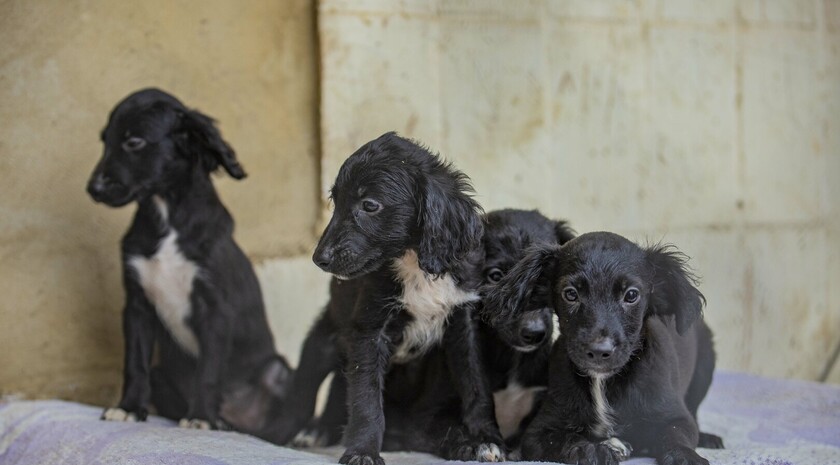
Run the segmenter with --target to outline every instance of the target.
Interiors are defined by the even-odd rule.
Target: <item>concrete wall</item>
[[[302,333],[312,317],[284,311],[284,304],[318,307],[323,301],[322,275],[294,258],[312,248],[320,196],[318,188],[317,77],[315,10],[312,0],[230,2],[223,0],[125,2],[69,0],[65,1],[3,1],[0,7],[0,264],[0,393],[20,393],[32,397],[60,397],[107,404],[116,398],[121,381],[122,347],[120,320],[123,299],[117,246],[134,210],[133,205],[116,211],[93,203],[84,192],[86,180],[102,151],[98,136],[113,105],[131,91],[154,84],[218,119],[223,134],[236,150],[250,177],[241,182],[219,176],[216,184],[237,221],[236,238],[257,264],[282,349],[296,352],[300,337],[290,340],[289,334]],[[311,288],[313,304],[293,292]]]
[[[437,148],[473,178],[479,198],[487,209],[506,207],[538,208],[548,215],[570,219],[578,231],[613,230],[641,240],[674,242],[693,257],[692,264],[705,279],[701,288],[708,298],[707,319],[716,332],[721,367],[775,376],[819,379],[840,340],[840,109],[840,3],[834,0],[712,1],[527,0],[521,1],[443,0],[439,1],[321,0],[319,10],[322,57],[322,189],[327,189],[343,159],[362,143],[393,128]],[[830,379],[840,383],[840,369],[835,369]]]

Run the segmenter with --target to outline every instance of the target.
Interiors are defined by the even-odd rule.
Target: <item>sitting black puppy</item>
[[[131,94],[114,108],[101,135],[105,150],[86,188],[94,200],[116,208],[135,201],[139,204],[133,222],[121,242],[126,300],[123,317],[125,352],[123,395],[118,407],[106,409],[101,418],[116,421],[144,421],[150,400],[160,415],[181,421],[181,426],[195,428],[232,428],[258,434],[270,412],[280,408],[290,371],[285,359],[276,353],[263,305],[260,288],[250,262],[232,238],[233,221],[217,195],[209,175],[221,165],[235,179],[245,178],[245,173],[209,117],[188,108],[171,95],[153,88]],[[150,368],[155,342],[159,343],[159,365]]]
[[[581,235],[561,247],[542,246],[534,249],[508,274],[488,297],[486,310],[496,323],[513,319],[536,287],[549,286],[559,321],[560,334],[552,353],[548,393],[539,411],[523,436],[523,459],[583,464],[616,464],[633,453],[654,455],[660,464],[709,464],[693,450],[696,446],[723,447],[719,437],[698,432],[697,410],[711,383],[715,361],[710,330],[701,319],[704,297],[696,288],[682,254],[667,245],[642,248],[617,234],[601,232]]]
[[[519,436],[538,405],[548,380],[548,367],[553,331],[552,311],[548,292],[533,293],[526,310],[508,325],[494,328],[479,320],[475,321],[483,368],[493,392],[496,419],[509,450],[516,448]],[[446,370],[440,353],[436,350],[414,364],[408,364],[390,372],[386,382],[386,417],[385,450],[406,450],[433,453],[446,458],[458,455],[451,450],[465,433],[460,425],[460,399],[452,390],[451,374]],[[485,230],[483,242],[485,258],[482,270],[482,293],[491,289],[525,254],[532,244],[563,244],[575,236],[564,221],[552,221],[536,211],[507,209],[488,213],[485,217]]]
[[[419,358],[441,344],[447,368],[453,374],[452,381],[463,402],[462,417],[468,435],[460,449],[462,460],[502,460],[502,440],[493,416],[492,396],[479,358],[472,321],[474,308],[479,302],[479,271],[483,228],[478,204],[470,197],[471,187],[467,177],[422,147],[391,132],[363,145],[343,163],[331,192],[335,209],[313,255],[314,263],[333,275],[328,306],[307,337],[290,396],[294,397],[277,421],[271,439],[284,444],[311,419],[318,387],[330,371],[335,373],[333,389],[338,400],[346,390],[348,417],[344,437],[347,448],[339,463],[358,465],[383,464],[380,454],[385,426],[383,387],[389,371]]]

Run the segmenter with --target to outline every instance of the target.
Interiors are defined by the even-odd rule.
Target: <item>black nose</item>
[[[334,251],[330,248],[325,248],[320,250],[316,250],[313,256],[313,262],[320,268],[325,271],[327,271],[332,262],[334,257]]]
[[[523,343],[530,345],[536,345],[540,343],[545,339],[546,333],[546,327],[542,319],[535,319],[527,322],[520,330],[520,337]]]
[[[616,349],[612,338],[600,338],[588,346],[587,357],[591,359],[606,359],[610,357]]]
[[[108,179],[104,175],[100,174],[93,177],[88,183],[87,190],[90,195],[95,196],[102,194],[105,190],[108,183]]]

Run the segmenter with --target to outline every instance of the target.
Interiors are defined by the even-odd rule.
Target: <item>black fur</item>
[[[560,337],[555,344],[550,364],[549,391],[540,410],[524,435],[522,451],[524,459],[585,464],[614,464],[625,457],[602,441],[615,437],[632,446],[634,453],[654,455],[661,464],[709,464],[693,450],[696,446],[723,447],[719,437],[698,432],[697,409],[710,386],[715,359],[710,330],[703,322],[701,311],[704,300],[685,264],[685,257],[673,248],[658,246],[642,248],[622,237],[611,233],[589,233],[572,240],[562,247],[539,247],[532,250],[487,298],[486,310],[498,324],[516,316],[529,296],[541,285],[548,286],[560,324]],[[612,422],[605,423],[598,418],[592,386],[596,378],[603,378],[605,397],[612,410]]]
[[[468,435],[460,425],[460,399],[451,389],[452,380],[439,350],[412,364],[406,365],[390,374],[386,383],[386,415],[387,423],[384,448],[388,450],[407,450],[433,453],[444,457],[475,456],[476,450],[458,450],[476,446],[464,443],[463,438]],[[482,321],[473,321],[478,337],[475,341],[481,350],[484,371],[494,392],[503,391],[514,383],[522,387],[538,390],[547,386],[548,365],[553,330],[552,313],[547,294],[532,298],[526,311],[506,327],[496,330]],[[485,231],[483,245],[485,255],[481,276],[483,293],[492,288],[524,255],[528,247],[534,244],[563,244],[575,235],[564,221],[552,221],[538,212],[508,209],[488,213],[485,217]],[[516,448],[521,433],[532,415],[531,411],[521,411],[522,422],[506,433],[506,445],[508,449]],[[534,413],[542,395],[538,392],[532,409]],[[452,336],[461,337],[453,331]]]
[[[380,453],[385,426],[383,388],[389,372],[421,355],[424,348],[407,346],[408,360],[394,360],[394,354],[404,341],[404,331],[415,320],[399,299],[405,289],[394,267],[402,258],[417,254],[417,267],[425,273],[427,282],[453,280],[459,292],[476,296],[446,309],[447,333],[460,337],[445,337],[442,350],[447,368],[458,375],[453,377],[454,387],[463,400],[463,418],[469,441],[502,444],[494,419],[492,399],[473,340],[477,337],[471,324],[479,284],[480,246],[483,230],[480,207],[469,195],[472,190],[467,177],[422,147],[393,133],[387,133],[361,147],[342,164],[332,191],[333,215],[316,248],[313,259],[318,266],[338,277],[332,280],[327,308],[306,339],[292,393],[295,399],[277,421],[272,440],[284,444],[312,418],[317,388],[330,372],[334,372],[340,383],[346,383],[348,414],[345,441],[347,450],[339,462],[355,465],[382,464]],[[341,388],[334,388],[335,395],[341,396]],[[341,423],[340,411],[334,421]]]
[[[238,180],[246,175],[210,118],[186,107],[174,97],[157,89],[145,89],[129,95],[114,108],[101,135],[105,150],[90,179],[87,190],[96,201],[116,208],[135,201],[139,204],[132,223],[121,242],[126,300],[123,316],[125,344],[124,386],[119,408],[144,421],[150,401],[162,415],[175,419],[200,420],[215,428],[231,427],[258,434],[272,410],[278,410],[291,373],[284,358],[277,354],[265,314],[259,285],[249,260],[233,240],[234,221],[220,201],[209,175],[220,166]],[[198,343],[199,355],[195,357],[173,338],[141,283],[131,259],[154,257],[163,239],[176,232],[176,250],[199,269],[189,297],[190,316],[187,322]],[[151,368],[155,342],[159,350],[159,364]]]

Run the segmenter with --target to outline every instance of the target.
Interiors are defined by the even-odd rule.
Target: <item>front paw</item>
[[[232,429],[227,423],[220,419],[214,421],[195,418],[187,419],[189,418],[182,418],[178,424],[179,428],[205,430],[213,430],[228,431]]]
[[[492,443],[480,443],[478,444],[464,444],[454,449],[451,460],[466,461],[491,462],[501,462],[506,460],[503,449],[496,444]]]
[[[724,449],[724,444],[722,438],[719,436],[709,433],[699,432],[699,440],[698,447],[704,448],[715,449]]]
[[[307,427],[302,430],[296,435],[292,441],[292,446],[299,448],[326,447],[334,444],[336,441],[327,429],[323,428],[318,424],[314,424]]]
[[[106,408],[103,412],[100,417],[101,420],[122,422],[132,422],[145,421],[148,415],[148,411],[144,408],[139,408],[131,410],[125,409],[118,407],[113,407],[111,408]]]
[[[562,462],[567,463],[581,465],[617,465],[621,460],[620,453],[614,448],[614,444],[610,444],[609,440],[599,443],[593,443],[584,441],[571,445],[563,455]]]
[[[679,447],[668,451],[658,460],[659,465],[709,465],[709,461],[705,459],[697,454],[693,449],[686,447]]]
[[[371,454],[355,453],[348,451],[339,459],[339,464],[350,465],[385,465],[384,459],[383,459],[377,454]]]
[[[618,459],[621,461],[627,460],[631,455],[633,450],[632,446],[628,443],[616,437],[612,437],[612,438],[602,441],[601,444],[605,445],[614,451],[618,455]]]

